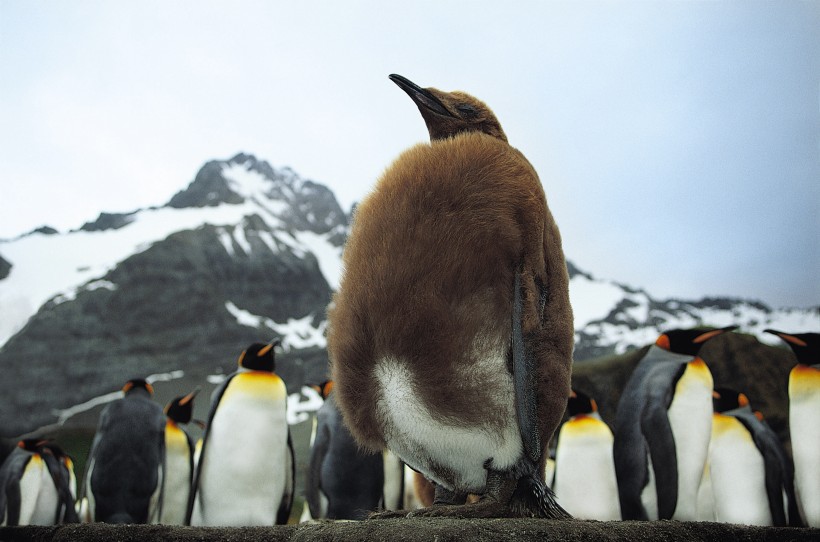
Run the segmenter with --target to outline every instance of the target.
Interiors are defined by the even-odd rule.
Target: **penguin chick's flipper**
[[[511,341],[514,390],[515,394],[515,407],[526,458],[535,464],[539,463],[542,450],[537,414],[536,398],[537,394],[536,386],[537,378],[535,364],[531,349],[526,345],[523,333],[523,294],[521,290],[521,269],[515,273],[513,299],[512,324],[512,337]]]
[[[551,490],[535,472],[541,463],[543,448],[542,436],[539,429],[537,397],[538,372],[532,348],[528,345],[523,333],[523,312],[524,296],[522,290],[522,272],[520,268],[515,274],[512,319],[512,358],[515,404],[520,433],[524,447],[525,462],[530,462],[533,468],[518,479],[509,504],[515,517],[524,516],[551,518],[570,518],[571,516],[557,503]],[[546,304],[547,292],[544,285],[537,283],[539,297],[538,301],[539,319],[543,318],[543,312]]]

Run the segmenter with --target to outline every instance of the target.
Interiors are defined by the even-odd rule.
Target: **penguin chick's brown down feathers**
[[[371,194],[358,206],[344,254],[344,274],[329,315],[328,346],[337,402],[357,442],[371,450],[390,449],[437,484],[437,502],[461,502],[465,493],[484,494],[501,507],[460,507],[452,515],[564,515],[555,503],[544,505],[542,496],[552,497],[541,481],[547,445],[562,416],[570,390],[573,324],[568,292],[568,277],[559,231],[549,211],[541,183],[533,167],[519,151],[509,145],[500,124],[486,105],[465,93],[423,89],[400,76],[390,76],[415,101],[427,124],[432,141],[407,149],[384,173]],[[512,493],[537,493],[542,505],[521,505]]]

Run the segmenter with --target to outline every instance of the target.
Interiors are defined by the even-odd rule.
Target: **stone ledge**
[[[176,541],[226,541],[233,542],[280,541],[297,542],[322,541],[367,540],[395,542],[438,541],[470,541],[477,542],[502,540],[519,541],[594,541],[621,540],[638,541],[661,540],[668,542],[685,541],[795,541],[820,541],[820,528],[759,527],[712,523],[663,521],[653,522],[604,522],[573,520],[556,521],[533,519],[481,519],[409,518],[350,522],[324,521],[287,526],[227,528],[182,527],[158,525],[123,525],[89,524],[42,527],[0,527],[0,541],[76,542],[93,541],[115,541],[124,542],[153,540]]]

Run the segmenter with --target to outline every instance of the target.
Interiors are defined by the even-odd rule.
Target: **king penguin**
[[[789,428],[794,465],[795,487],[799,507],[805,523],[812,527],[820,527],[820,449],[820,371],[820,333],[787,333],[767,328],[766,333],[775,334],[787,343],[794,353],[798,363],[790,372],[788,384],[789,406]]]
[[[0,467],[0,526],[47,525],[78,522],[78,517],[74,508],[74,496],[71,492],[71,479],[74,472],[67,469],[73,465],[59,447],[47,441],[38,439],[26,439],[20,441]]]
[[[621,520],[621,514],[618,497],[618,489],[613,458],[613,435],[611,429],[601,418],[594,400],[582,393],[574,390],[568,402],[567,411],[569,418],[560,428],[557,443],[553,489],[562,506],[576,518],[606,521]]]
[[[745,394],[726,388],[716,388],[713,401],[714,409],[712,434],[708,456],[715,520],[721,522],[754,525],[773,526],[800,525],[795,500],[792,468],[776,434],[763,420],[762,414],[753,411]],[[788,505],[784,509],[784,494]]]
[[[626,384],[618,404],[614,429],[614,457],[622,516],[627,520],[668,519],[697,520],[697,496],[707,457],[711,432],[713,379],[705,362],[696,354],[707,340],[736,328],[732,326],[720,329],[675,329],[662,334],[639,362]]]
[[[165,432],[166,466],[166,480],[162,516],[159,523],[173,525],[184,525],[193,473],[195,444],[192,438],[181,426],[191,422],[193,413],[193,401],[199,391],[198,387],[189,394],[175,398],[167,404],[164,410],[167,418]]]
[[[280,343],[275,340],[269,344],[253,343],[239,357],[238,370],[229,376],[214,393],[191,490],[186,518],[186,524],[212,526],[261,526],[287,523],[293,501],[295,468],[290,432],[287,420],[287,392],[285,384],[275,372],[274,347]]]
[[[306,496],[313,519],[346,519],[361,520],[377,509],[383,497],[384,479],[383,454],[366,452],[360,449],[342,420],[334,399],[334,392],[322,392],[325,400],[317,415],[317,433],[311,450],[306,480]],[[328,390],[330,384],[324,383],[323,389]]]
[[[414,511],[413,515],[567,517],[542,479],[547,446],[562,417],[569,394],[573,339],[573,321],[568,292],[568,274],[558,229],[549,210],[539,176],[523,154],[509,144],[497,118],[483,102],[464,92],[422,88],[398,74],[389,76],[415,102],[427,126],[431,142],[416,145],[401,154],[357,208],[343,256],[343,275],[329,315],[328,348],[336,401],[355,439],[368,450],[388,449],[436,484],[435,506]],[[465,504],[468,492],[484,496],[477,504]]]
[[[162,515],[162,497],[165,475],[165,429],[166,419],[161,406],[152,400],[153,388],[145,379],[131,379],[122,387],[125,396],[108,404],[101,413],[96,432],[89,454],[84,481],[91,521],[111,523],[156,523]]]

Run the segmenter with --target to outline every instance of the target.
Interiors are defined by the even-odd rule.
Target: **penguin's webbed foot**
[[[523,476],[517,480],[517,484],[508,505],[515,517],[536,517],[550,519],[572,519],[571,515],[558,504],[552,491],[543,481],[534,476]]]

